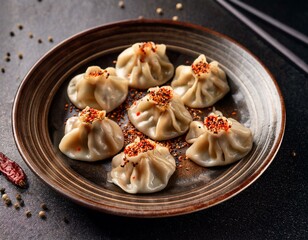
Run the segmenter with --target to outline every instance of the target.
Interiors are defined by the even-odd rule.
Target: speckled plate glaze
[[[203,27],[186,23],[152,20],[133,20],[96,27],[73,36],[55,47],[39,60],[22,81],[15,98],[12,117],[14,137],[22,157],[35,174],[51,187],[79,204],[101,211],[113,214],[134,217],[158,217],[185,214],[210,207],[228,199],[240,192],[256,180],[270,164],[278,150],[283,137],[285,124],[285,110],[282,96],[276,82],[263,64],[247,50],[228,37]],[[217,60],[228,76],[231,92],[214,106],[228,117],[232,116],[251,129],[254,136],[253,150],[244,159],[227,167],[215,168],[202,168],[187,160],[180,162],[184,166],[176,170],[166,189],[160,192],[146,195],[129,195],[116,186],[106,181],[107,173],[110,169],[110,160],[93,163],[74,161],[63,155],[57,147],[63,135],[65,119],[73,114],[64,110],[65,104],[69,102],[66,92],[67,84],[74,75],[84,72],[89,65],[98,65],[104,68],[114,65],[113,61],[120,52],[135,42],[150,41],[167,44],[169,58],[175,66],[190,63],[200,54],[205,54],[208,60]],[[204,113],[210,111],[204,108]],[[235,111],[236,115],[231,114]]]

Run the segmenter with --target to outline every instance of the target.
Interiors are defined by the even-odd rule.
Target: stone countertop
[[[183,9],[178,11],[175,6],[178,1],[162,1],[124,0],[124,9],[118,6],[119,1],[95,0],[54,0],[11,0],[1,1],[0,14],[0,69],[0,150],[21,165],[28,176],[30,187],[25,190],[18,189],[0,175],[0,188],[4,188],[14,203],[16,194],[20,193],[26,205],[17,211],[13,206],[8,207],[0,200],[0,239],[154,239],[308,239],[308,233],[308,188],[307,184],[308,168],[308,152],[307,127],[308,109],[306,105],[308,101],[308,86],[307,75],[299,69],[232,15],[224,9],[215,1],[181,1]],[[34,175],[22,159],[15,144],[12,132],[11,111],[15,94],[23,78],[31,68],[46,52],[65,39],[81,31],[100,25],[122,20],[135,19],[141,16],[152,19],[171,19],[175,15],[181,21],[202,25],[233,38],[248,49],[261,60],[273,75],[279,86],[285,101],[287,120],[285,135],[280,149],[271,165],[256,182],[236,196],[214,207],[190,214],[176,217],[149,219],[139,219],[122,217],[99,213],[77,205],[54,191]],[[307,35],[308,7],[307,1],[286,2],[276,1],[244,1]],[[295,40],[260,20],[248,14],[247,15],[302,58],[308,63],[307,46]],[[47,217],[44,221],[37,216],[43,202],[48,206]],[[164,10],[162,16],[156,13],[157,6]],[[32,217],[28,218],[24,215],[27,210],[32,211]]]

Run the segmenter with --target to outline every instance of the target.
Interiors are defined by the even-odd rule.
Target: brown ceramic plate
[[[16,96],[13,109],[13,132],[19,150],[23,158],[36,175],[58,192],[85,206],[108,213],[126,216],[145,217],[157,217],[184,214],[210,207],[228,199],[244,189],[257,179],[270,164],[278,150],[283,137],[285,124],[285,112],[283,100],[277,84],[268,71],[251,53],[229,38],[200,26],[169,21],[138,20],[118,23],[97,27],[78,34],[66,40],[54,48],[39,60],[22,81]],[[160,192],[146,195],[129,195],[116,186],[106,181],[106,176],[110,168],[110,160],[93,163],[74,161],[63,155],[57,147],[63,135],[65,119],[74,114],[64,110],[65,104],[69,102],[66,92],[67,83],[75,75],[84,72],[89,65],[99,65],[104,68],[114,65],[113,61],[121,51],[135,42],[150,41],[167,44],[169,58],[175,66],[190,63],[200,54],[205,54],[209,60],[217,60],[228,76],[231,92],[214,106],[228,116],[232,116],[250,128],[254,136],[254,144],[251,153],[240,161],[227,167],[215,168],[202,168],[187,160],[181,162],[183,168],[178,168],[165,190]],[[205,114],[210,110],[204,109]]]

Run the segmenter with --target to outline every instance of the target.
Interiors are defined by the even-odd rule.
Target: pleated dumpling
[[[73,159],[87,161],[91,162],[101,160],[112,157],[120,151],[124,145],[124,137],[121,128],[113,121],[107,118],[105,111],[99,111],[89,107],[87,107],[81,111],[78,117],[72,117],[67,120],[65,128],[65,134],[59,145],[61,152]]]
[[[141,89],[146,89],[164,84],[165,83],[172,78],[174,71],[174,66],[169,60],[166,54],[166,45],[162,44],[156,44],[152,42],[145,42],[141,43],[135,43],[130,47],[125,50],[118,56],[116,66],[116,71],[117,75],[129,79],[129,86],[134,88]]]
[[[160,141],[174,138],[184,134],[189,129],[189,125],[192,120],[191,115],[185,107],[180,98],[176,93],[174,93],[172,88],[168,86],[150,88],[147,95],[132,104],[128,110],[128,115],[131,122],[137,129],[152,139]]]
[[[148,139],[141,140],[137,137],[134,142],[125,147],[124,151],[117,155],[112,160],[112,169],[110,173],[108,173],[108,181],[117,185],[125,191],[132,194],[141,193],[151,193],[159,191],[166,187],[171,176],[175,172],[176,166],[175,160],[170,153],[168,148],[160,145]]]
[[[81,109],[82,109],[88,106],[96,109],[103,110],[109,112],[113,110],[126,100],[128,92],[128,80],[117,76],[114,68],[109,67],[104,70],[97,66],[92,66],[88,67],[85,73],[75,76],[70,82],[67,90],[68,96],[71,102],[76,106]]]
[[[228,93],[230,89],[227,81],[225,72],[218,66],[218,62],[214,61],[208,64],[204,55],[200,55],[193,63],[191,66],[186,66],[182,65],[177,67],[176,71],[175,76],[171,84],[175,92],[180,95],[183,102],[186,106],[193,108],[202,108],[210,106],[214,104]]]
[[[239,160],[248,154],[252,148],[253,142],[252,134],[250,129],[244,126],[234,119],[224,117],[220,111],[216,111],[209,114],[209,116],[205,118],[203,123],[201,122],[195,121],[191,123],[189,132],[186,137],[186,141],[193,144],[186,150],[186,156],[199,165],[205,167],[221,166],[233,163]]]

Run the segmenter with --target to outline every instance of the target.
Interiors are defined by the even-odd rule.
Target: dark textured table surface
[[[307,75],[214,1],[181,1],[184,8],[180,11],[175,8],[176,1],[142,1],[124,0],[125,8],[119,8],[117,0],[110,1],[94,0],[85,1],[81,0],[56,1],[52,0],[18,0],[2,0],[0,10],[0,70],[0,151],[16,161],[24,168],[29,180],[29,188],[25,190],[18,189],[0,175],[0,188],[4,188],[15,204],[15,194],[20,193],[26,205],[17,211],[13,206],[8,207],[0,200],[0,239],[308,239],[308,189],[307,185],[308,167],[307,117],[308,87]],[[263,62],[275,78],[284,97],[287,115],[285,135],[280,149],[271,165],[255,183],[231,199],[211,208],[187,215],[159,219],[139,219],[120,217],[96,212],[77,205],[54,191],[35,176],[23,161],[14,142],[11,124],[11,111],[15,94],[22,79],[40,57],[57,44],[74,34],[92,27],[120,20],[135,19],[139,17],[159,19],[170,19],[174,16],[178,16],[179,20],[199,24],[231,37],[247,48]],[[258,1],[246,0],[246,2],[290,26],[308,35],[308,5],[306,1]],[[308,47],[252,16],[247,15],[302,58],[308,63]],[[37,216],[43,202],[48,206],[45,221]],[[163,15],[159,15],[155,12],[157,7],[163,8]],[[28,218],[24,215],[27,210],[32,211],[32,217]]]

